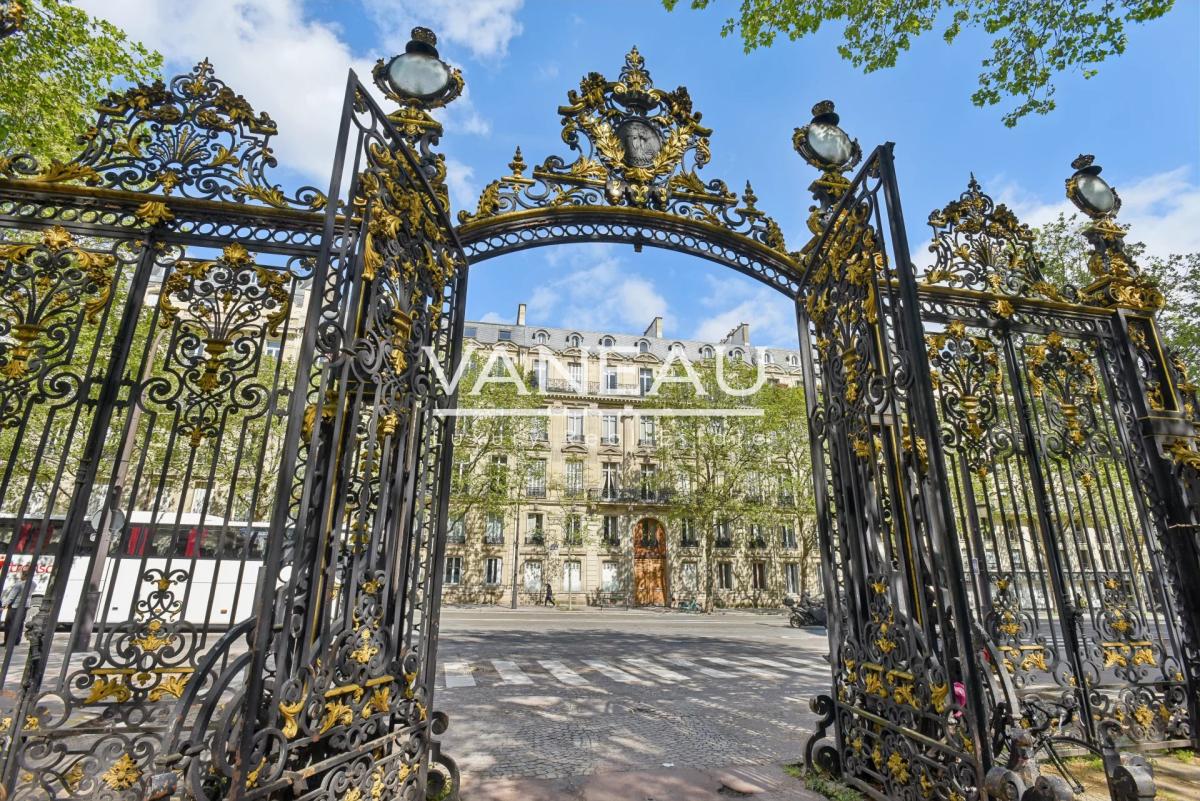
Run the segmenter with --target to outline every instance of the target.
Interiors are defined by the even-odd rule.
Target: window
[[[577,333],[573,333],[567,336],[567,342],[568,346],[575,348],[580,347],[582,340],[581,336]]]
[[[459,519],[452,522],[449,529],[447,537],[447,542],[451,544],[461,544],[465,543],[465,527],[463,519]]]
[[[541,561],[526,561],[523,566],[523,584],[526,592],[535,593],[540,593],[543,587],[543,566]]]
[[[786,563],[784,567],[787,594],[799,594],[799,565],[796,563]]]
[[[638,342],[638,352],[643,354],[648,353],[650,349],[650,344],[647,340],[642,340]]]
[[[738,349],[732,349],[728,355],[728,359],[732,361],[741,361],[745,358],[742,350]]]
[[[640,471],[641,487],[641,492],[643,500],[653,500],[657,498],[657,492],[656,481],[657,473],[656,466],[651,464],[643,464]]]
[[[618,380],[617,369],[614,367],[604,367],[603,388],[606,391],[616,391],[618,387]]]
[[[444,585],[457,585],[461,583],[462,557],[447,557],[445,561]]]
[[[647,416],[640,417],[639,430],[639,445],[648,446],[654,446],[656,443],[656,418]]]
[[[619,563],[610,561],[602,562],[601,569],[601,591],[606,592],[615,592],[620,589],[619,568]]]
[[[548,362],[536,358],[533,362],[531,389],[536,390],[545,390],[547,386],[548,372]]]
[[[583,368],[581,363],[572,362],[568,364],[568,373],[570,382],[574,391],[582,392],[584,388],[583,383]]]
[[[485,561],[485,575],[484,584],[492,586],[499,585],[502,581],[502,557],[488,557]]]
[[[729,590],[733,588],[733,580],[732,563],[728,561],[722,561],[717,563],[717,576],[719,589],[725,590]]]
[[[650,549],[655,549],[659,546],[658,528],[656,524],[650,524],[648,520],[641,524],[640,529],[641,533],[639,545],[643,548]]]
[[[732,540],[731,536],[730,525],[728,521],[723,520],[718,522],[715,527],[715,547],[727,548],[732,547]]]
[[[476,337],[478,332],[477,327],[473,326],[468,326],[464,328],[464,337],[472,338]]]
[[[581,575],[581,562],[577,560],[564,561],[563,586],[564,592],[580,592],[582,588]]]
[[[485,539],[485,544],[503,544],[503,519],[501,515],[494,513],[489,513],[486,520]]]
[[[619,488],[619,463],[613,462],[604,462],[602,465],[602,495],[604,499],[611,500],[618,498]]]
[[[502,329],[498,331],[498,341],[511,341],[512,337],[512,330]]]
[[[568,546],[581,546],[583,542],[583,532],[582,517],[578,514],[568,514],[565,519],[564,524],[564,544]]]
[[[611,546],[619,545],[620,538],[619,533],[619,520],[617,516],[611,515],[607,515],[603,517],[602,530],[602,535],[604,543]]]
[[[762,359],[765,364],[769,364],[773,363],[773,359],[772,355],[768,352],[764,351],[762,355]]]
[[[798,363],[798,357],[795,355],[789,355],[786,360],[789,366],[796,366]]]
[[[537,344],[546,344],[549,338],[547,332],[543,331],[537,331],[534,336],[534,342]]]
[[[583,471],[584,465],[582,461],[578,460],[569,460],[565,462],[565,491],[568,496],[577,496],[583,494]]]
[[[615,343],[615,339],[610,336],[605,336],[600,339],[600,344],[602,347],[609,348],[614,347]]]
[[[767,585],[766,576],[766,563],[761,561],[757,561],[752,564],[753,589],[758,590],[765,590]]]
[[[273,340],[269,340],[264,343],[265,354],[270,357],[277,359],[279,358],[281,350],[281,342]]]
[[[602,416],[602,444],[614,445],[619,443],[618,428],[618,417],[614,414],[606,414]]]
[[[199,514],[203,512],[208,496],[209,489],[204,486],[198,486],[193,489],[191,500],[190,512],[194,514]]]
[[[544,545],[544,517],[542,513],[528,513],[526,523],[525,543],[528,545]]]
[[[548,440],[548,431],[547,418],[542,416],[531,417],[530,437],[531,441],[538,442],[544,442]]]
[[[751,525],[751,547],[758,549],[763,549],[767,547],[766,540],[762,532],[762,525],[755,523]]]
[[[507,456],[501,455],[494,455],[492,458],[489,479],[491,491],[496,492],[504,492],[507,486]]]
[[[696,536],[695,527],[693,521],[689,519],[686,519],[681,522],[681,547],[698,547],[699,544]]]
[[[584,419],[583,412],[578,410],[573,410],[567,412],[567,441],[573,443],[582,443],[584,440]]]
[[[701,357],[705,359],[711,359],[714,355],[714,351],[712,347],[706,345],[701,348]]]
[[[781,534],[781,539],[783,548],[788,549],[796,549],[798,546],[795,530],[789,525],[783,525],[780,530]]]
[[[529,471],[527,483],[527,496],[533,498],[544,498],[546,494],[546,460],[542,459],[533,459],[529,465]]]
[[[699,583],[698,564],[693,561],[681,562],[680,569],[680,583],[682,588],[686,591],[693,593],[699,592]]]
[[[654,383],[654,377],[652,368],[646,367],[639,368],[639,384],[640,394],[644,396],[649,394]]]

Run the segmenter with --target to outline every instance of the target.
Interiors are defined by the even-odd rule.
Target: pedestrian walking
[[[25,587],[25,578],[23,573],[15,573],[9,580],[0,597],[0,609],[4,614],[2,630],[4,634],[4,645],[20,643],[21,629],[22,605]]]
[[[547,582],[545,590],[544,604],[547,606],[557,606],[551,585]]]

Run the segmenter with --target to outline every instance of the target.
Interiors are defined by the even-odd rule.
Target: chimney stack
[[[722,344],[749,346],[749,327],[747,323],[742,322],[725,336],[721,341]]]
[[[524,326],[526,323],[526,303],[519,303],[518,308],[516,323],[517,326]]]
[[[660,316],[656,316],[645,330],[643,335],[645,336],[657,338],[662,338],[663,334],[663,318]]]

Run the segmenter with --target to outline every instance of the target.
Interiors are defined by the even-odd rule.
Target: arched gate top
[[[709,128],[702,125],[685,86],[668,92],[654,87],[637,47],[632,49],[616,82],[592,71],[580,81],[579,90],[568,91],[568,104],[560,107],[563,141],[579,155],[571,163],[551,155],[530,172],[519,147],[509,165],[510,173],[486,185],[475,212],[460,211],[458,234],[471,262],[547,244],[598,241],[648,245],[690,253],[731,267],[795,297],[800,273],[796,257],[788,251],[778,223],[756,207],[757,199],[748,181],[740,197],[718,178],[705,182],[696,174],[710,159]]]

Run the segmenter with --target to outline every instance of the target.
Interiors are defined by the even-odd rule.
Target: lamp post
[[[820,209],[824,209],[836,203],[850,184],[844,173],[854,168],[862,158],[862,151],[856,139],[852,139],[839,125],[840,119],[831,100],[822,100],[812,107],[813,116],[809,123],[794,130],[793,141],[794,148],[808,164],[822,171],[822,175],[809,186],[820,205]],[[810,230],[814,221],[810,217]]]

